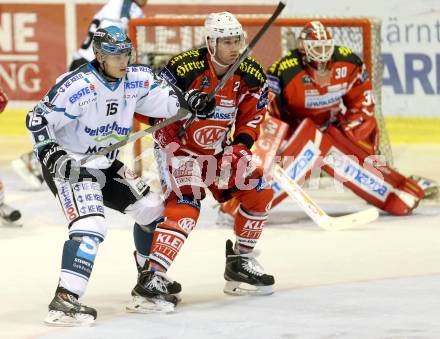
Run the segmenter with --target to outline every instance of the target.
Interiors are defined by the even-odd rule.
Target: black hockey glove
[[[202,120],[207,119],[213,116],[216,104],[214,97],[208,103],[207,100],[208,94],[194,89],[192,89],[184,93],[184,98],[189,106],[189,110],[195,114],[197,118]]]
[[[38,156],[43,166],[49,171],[53,178],[62,180],[77,179],[79,172],[79,163],[68,155],[66,151],[60,146],[56,143],[51,143],[38,152]]]

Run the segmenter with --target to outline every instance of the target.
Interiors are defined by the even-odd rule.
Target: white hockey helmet
[[[307,63],[308,62],[325,63],[329,61],[333,55],[334,49],[334,41],[331,33],[329,29],[324,26],[320,21],[311,21],[305,25],[300,33],[298,41],[299,43],[299,50],[305,54]]]
[[[244,41],[245,35],[242,26],[235,16],[228,12],[220,12],[216,13],[211,13],[207,16],[204,24],[205,32],[205,40],[208,47],[208,38],[213,40],[216,44],[218,38],[231,37],[235,36],[239,36],[242,41]]]

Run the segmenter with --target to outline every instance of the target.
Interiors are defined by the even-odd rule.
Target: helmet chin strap
[[[232,66],[229,64],[224,64],[217,60],[214,55],[211,55],[211,61],[215,63],[216,64],[221,67],[226,68]]]
[[[217,42],[215,42],[214,49],[214,50],[212,53],[209,45],[208,46],[208,51],[211,57],[211,61],[221,67],[226,68],[232,66],[230,65],[221,63],[220,60],[219,62],[215,56],[216,52],[216,46]]]

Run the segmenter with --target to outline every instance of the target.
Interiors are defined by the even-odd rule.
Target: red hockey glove
[[[178,132],[182,123],[180,122],[175,122],[160,129],[153,133],[153,136],[154,140],[158,143],[161,148],[165,148],[169,143],[175,142],[180,143],[180,139],[178,136]],[[156,119],[155,123],[159,123],[165,119]]]
[[[252,153],[244,144],[236,144],[231,146],[227,146],[224,151],[221,160],[221,171],[219,181],[219,188],[226,189],[230,189],[238,185],[244,185],[245,179],[250,177],[257,167],[255,165],[252,161]]]
[[[336,119],[339,121],[340,127],[348,138],[352,141],[370,154],[375,154],[378,146],[378,141],[379,131],[377,125],[376,118],[372,115],[370,116],[363,113],[354,113],[345,115],[339,114]]]
[[[8,101],[8,97],[7,97],[5,92],[0,88],[0,113],[4,111],[4,110],[7,105]]]

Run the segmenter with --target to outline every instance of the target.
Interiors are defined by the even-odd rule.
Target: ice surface
[[[216,212],[211,201],[205,202],[199,224],[186,243],[169,274],[183,285],[182,300],[175,314],[147,315],[127,314],[124,309],[136,280],[136,269],[132,258],[133,244],[129,218],[110,211],[107,216],[109,230],[107,238],[100,248],[88,289],[83,302],[98,309],[98,322],[94,328],[56,329],[45,327],[42,322],[56,286],[61,258],[61,250],[67,234],[63,214],[49,191],[29,192],[9,168],[10,157],[0,145],[0,174],[4,180],[8,202],[19,207],[24,217],[24,228],[0,228],[0,338],[89,339],[138,338],[356,338],[440,338],[440,220],[440,203],[424,201],[412,216],[399,218],[382,214],[377,222],[351,230],[339,232],[326,232],[319,229],[291,202],[286,201],[274,211],[258,246],[262,252],[260,260],[267,272],[276,275],[276,293],[269,297],[233,297],[222,294],[225,239],[232,237],[232,231],[226,228],[217,228],[214,223]],[[425,175],[440,180],[440,148],[436,146],[402,146],[395,151],[397,164],[403,173]],[[328,213],[335,215],[356,211],[366,207],[363,201],[349,193],[337,194],[330,188],[310,192]]]

